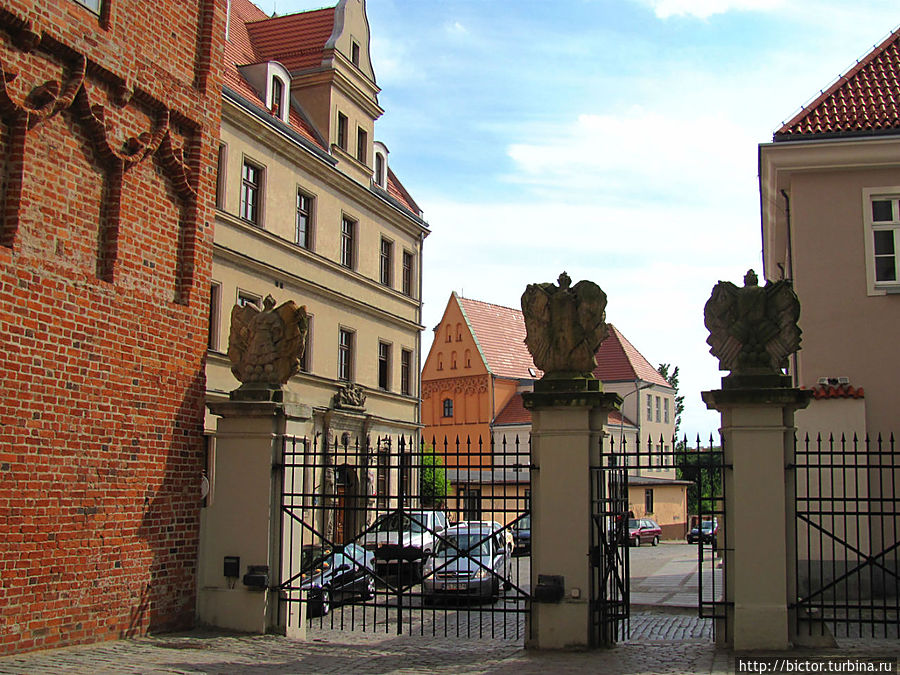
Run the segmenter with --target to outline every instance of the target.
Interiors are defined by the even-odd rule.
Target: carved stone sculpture
[[[558,280],[558,286],[552,283],[530,284],[522,296],[521,302],[526,328],[526,344],[537,367],[544,371],[546,378],[554,379],[573,378],[593,378],[592,372],[597,366],[595,354],[600,344],[609,335],[605,319],[606,295],[598,285],[584,279],[570,288],[571,278],[563,271]]]
[[[800,311],[800,303],[789,281],[768,282],[764,287],[759,287],[757,275],[750,269],[744,277],[744,288],[739,288],[730,282],[718,281],[704,309],[705,324],[710,332],[707,342],[711,346],[710,353],[719,358],[719,370],[730,370],[733,375],[779,375],[788,364],[788,356],[800,349],[801,331],[797,324]]]
[[[348,382],[341,387],[335,394],[333,400],[334,408],[359,410],[364,408],[366,399],[366,394],[361,386],[353,383]]]
[[[298,371],[305,346],[305,339],[308,328],[308,319],[305,306],[297,307],[293,301],[289,301],[274,309],[275,301],[270,294],[264,301],[264,309],[260,310],[250,305],[241,306],[235,305],[232,311],[228,355],[232,363],[232,372],[242,384],[242,388],[251,387],[258,388],[279,389]]]

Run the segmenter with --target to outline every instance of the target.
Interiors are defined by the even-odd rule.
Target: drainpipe
[[[786,278],[793,282],[792,240],[790,197],[783,188],[780,192],[785,201],[786,232],[787,244],[787,269]],[[795,351],[791,356],[791,363],[792,383],[794,387],[799,386],[798,361],[798,353]]]
[[[418,330],[416,334],[416,373],[417,386],[416,386],[418,402],[416,406],[416,432],[417,446],[421,446],[421,424],[422,416],[421,407],[423,402],[422,395],[422,384],[421,380],[422,368],[422,356],[421,352],[422,340],[422,331]],[[417,243],[418,247],[418,258],[419,262],[418,277],[418,300],[416,312],[416,321],[417,325],[422,325],[423,309],[423,300],[422,296],[423,288],[423,251],[424,233],[420,231]]]

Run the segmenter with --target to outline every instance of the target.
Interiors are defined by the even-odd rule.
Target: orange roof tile
[[[671,386],[649,362],[624,336],[614,325],[609,324],[609,336],[600,346],[596,355],[598,366],[594,371],[594,375],[602,381],[608,382],[640,380],[663,386]]]
[[[388,194],[405,206],[407,208],[417,214],[422,214],[421,210],[394,173],[390,168],[388,168],[387,183],[387,188]]]
[[[494,376],[518,379],[535,379],[535,375],[528,369],[535,369],[531,355],[524,343],[526,333],[523,314],[519,310],[456,296],[461,308],[488,369]],[[541,371],[534,371],[538,378],[542,375]]]
[[[254,105],[266,111],[265,103],[240,73],[237,67],[272,59],[260,55],[255,48],[248,26],[274,21],[249,0],[232,0],[229,27],[229,38],[226,42],[225,51],[226,62],[224,84]],[[289,114],[290,126],[301,135],[321,148],[325,149],[318,135],[308,122],[297,111],[292,109]]]
[[[537,379],[544,374],[535,367],[530,353],[524,343],[526,332],[523,313],[519,310],[456,296],[490,372],[495,376],[519,379]],[[663,386],[669,386],[667,382],[614,325],[609,324],[609,336],[600,346],[596,355],[598,365],[593,374],[601,380],[607,382],[640,380]]]
[[[818,385],[809,389],[813,392],[813,397],[817,399],[864,398],[864,389],[842,384],[837,386],[831,385]]]
[[[522,394],[516,393],[494,420],[494,425],[520,425],[531,424],[532,418],[530,411],[524,407]],[[619,411],[610,411],[608,419],[609,424],[618,426],[635,427],[634,423],[626,417],[622,416]]]
[[[335,7],[298,13],[256,21],[247,25],[247,31],[260,61],[276,60],[290,71],[302,70],[317,67],[322,63],[325,45],[334,30]]]
[[[790,121],[783,125],[774,135],[774,140],[801,140],[810,136],[819,137],[824,134],[900,133],[900,29],[898,29]]]

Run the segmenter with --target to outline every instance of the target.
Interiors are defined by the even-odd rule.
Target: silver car
[[[462,523],[448,529],[435,544],[433,555],[426,563],[424,570],[423,591],[426,601],[437,596],[448,597],[474,597],[489,599],[499,596],[501,584],[505,590],[509,588],[510,549],[503,533],[496,528],[493,523]]]

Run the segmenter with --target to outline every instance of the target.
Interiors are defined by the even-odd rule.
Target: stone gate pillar
[[[800,305],[789,281],[783,280],[760,287],[754,270],[747,271],[742,289],[729,282],[719,281],[704,309],[705,324],[711,333],[707,341],[722,370],[732,371],[722,379],[722,389],[701,394],[708,407],[722,413],[721,431],[725,463],[732,469],[725,472],[725,548],[727,617],[725,642],[734,650],[785,649],[790,643],[789,606],[796,597],[793,572],[796,518],[793,480],[786,472],[794,457],[794,412],[807,406],[812,392],[791,387],[791,377],[784,374],[790,356],[800,348],[801,334],[798,324]]]
[[[533,469],[531,475],[531,513],[532,521],[531,570],[532,605],[526,647],[536,649],[585,648],[592,645],[591,628],[591,571],[589,553],[591,538],[591,466],[598,466],[602,431],[611,410],[618,409],[621,403],[620,395],[603,393],[600,380],[543,380],[536,382],[534,392],[523,394],[525,405],[532,413],[531,449]],[[553,581],[559,581],[559,596],[554,596]]]
[[[535,383],[533,392],[523,394],[524,405],[532,412],[531,454],[534,467],[531,474],[532,551],[531,574],[532,604],[527,646],[536,649],[584,648],[592,646],[591,587],[591,466],[600,466],[601,436],[610,411],[621,406],[621,396],[603,393],[601,382],[595,378],[597,348],[609,334],[605,319],[606,295],[595,283],[584,280],[572,285],[570,277],[564,271],[556,283],[529,284],[521,300],[527,335],[525,341],[536,366],[544,372],[544,377]]]
[[[776,376],[770,386],[747,386],[703,392],[702,396],[708,407],[721,413],[721,432],[725,465],[733,468],[724,475],[726,547],[724,552],[727,575],[727,615],[725,641],[734,650],[768,649],[773,650],[788,648],[790,641],[789,605],[792,601],[795,528],[793,482],[784,469],[794,462],[794,413],[808,404],[812,392],[778,385],[785,383]]]
[[[299,551],[289,551],[281,542],[281,472],[276,470],[282,461],[282,448],[286,437],[303,435],[311,415],[310,406],[294,402],[241,400],[240,392],[234,392],[232,400],[208,404],[212,413],[219,416],[216,435],[214,497],[201,519],[200,564],[198,579],[198,619],[201,624],[251,633],[275,632],[301,637],[306,633],[301,602],[280,606],[277,586],[282,580],[282,570],[299,569]]]

